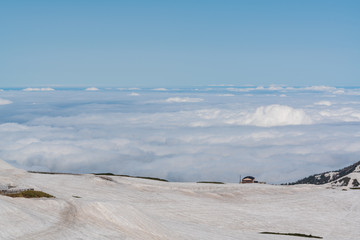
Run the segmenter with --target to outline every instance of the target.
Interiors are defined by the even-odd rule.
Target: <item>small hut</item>
[[[247,176],[242,179],[242,183],[254,183],[255,182],[255,178],[251,176]]]

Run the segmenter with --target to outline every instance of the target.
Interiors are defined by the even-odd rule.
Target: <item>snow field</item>
[[[258,234],[263,231],[310,234],[330,239],[356,239],[359,233],[360,220],[359,191],[355,190],[341,191],[341,189],[332,189],[325,186],[302,185],[294,186],[278,186],[259,184],[224,184],[171,183],[115,176],[110,176],[111,181],[92,175],[55,175],[27,173],[20,170],[12,169],[14,175],[10,176],[0,171],[0,182],[10,180],[14,183],[34,187],[55,196],[55,199],[15,199],[0,195],[0,239],[149,239],[169,240],[192,239],[232,240],[239,239],[294,239],[296,237]]]

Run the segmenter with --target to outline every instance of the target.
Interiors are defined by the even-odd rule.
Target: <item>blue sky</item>
[[[248,85],[319,85],[358,86],[360,78],[360,1],[334,1],[330,0],[308,1],[255,0],[249,1],[113,1],[22,1],[0,1],[0,87],[21,86],[27,87],[38,86],[184,86],[220,84]]]

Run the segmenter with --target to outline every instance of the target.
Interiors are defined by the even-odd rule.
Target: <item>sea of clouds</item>
[[[0,93],[0,158],[16,166],[29,170],[83,173],[104,172],[165,178],[171,181],[197,181],[206,180],[232,182],[238,182],[239,176],[254,175],[258,180],[273,183],[290,182],[314,173],[341,168],[354,162],[360,160],[360,89],[317,86],[300,88],[275,86],[267,87],[238,87],[225,85],[183,89],[167,89],[163,88],[143,89],[136,88],[104,89],[91,87],[82,89],[30,88],[24,89],[3,89]]]

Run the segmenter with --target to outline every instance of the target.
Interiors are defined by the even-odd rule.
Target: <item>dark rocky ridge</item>
[[[348,175],[356,171],[356,170],[360,165],[360,161],[357,162],[344,168],[334,171],[328,171],[323,173],[311,175],[311,176],[304,178],[292,183],[289,183],[289,185],[302,184],[312,184],[319,185],[328,183],[336,181],[342,182],[347,185],[350,180],[351,179],[343,178],[343,177]],[[358,181],[356,181],[354,185],[358,185]]]

